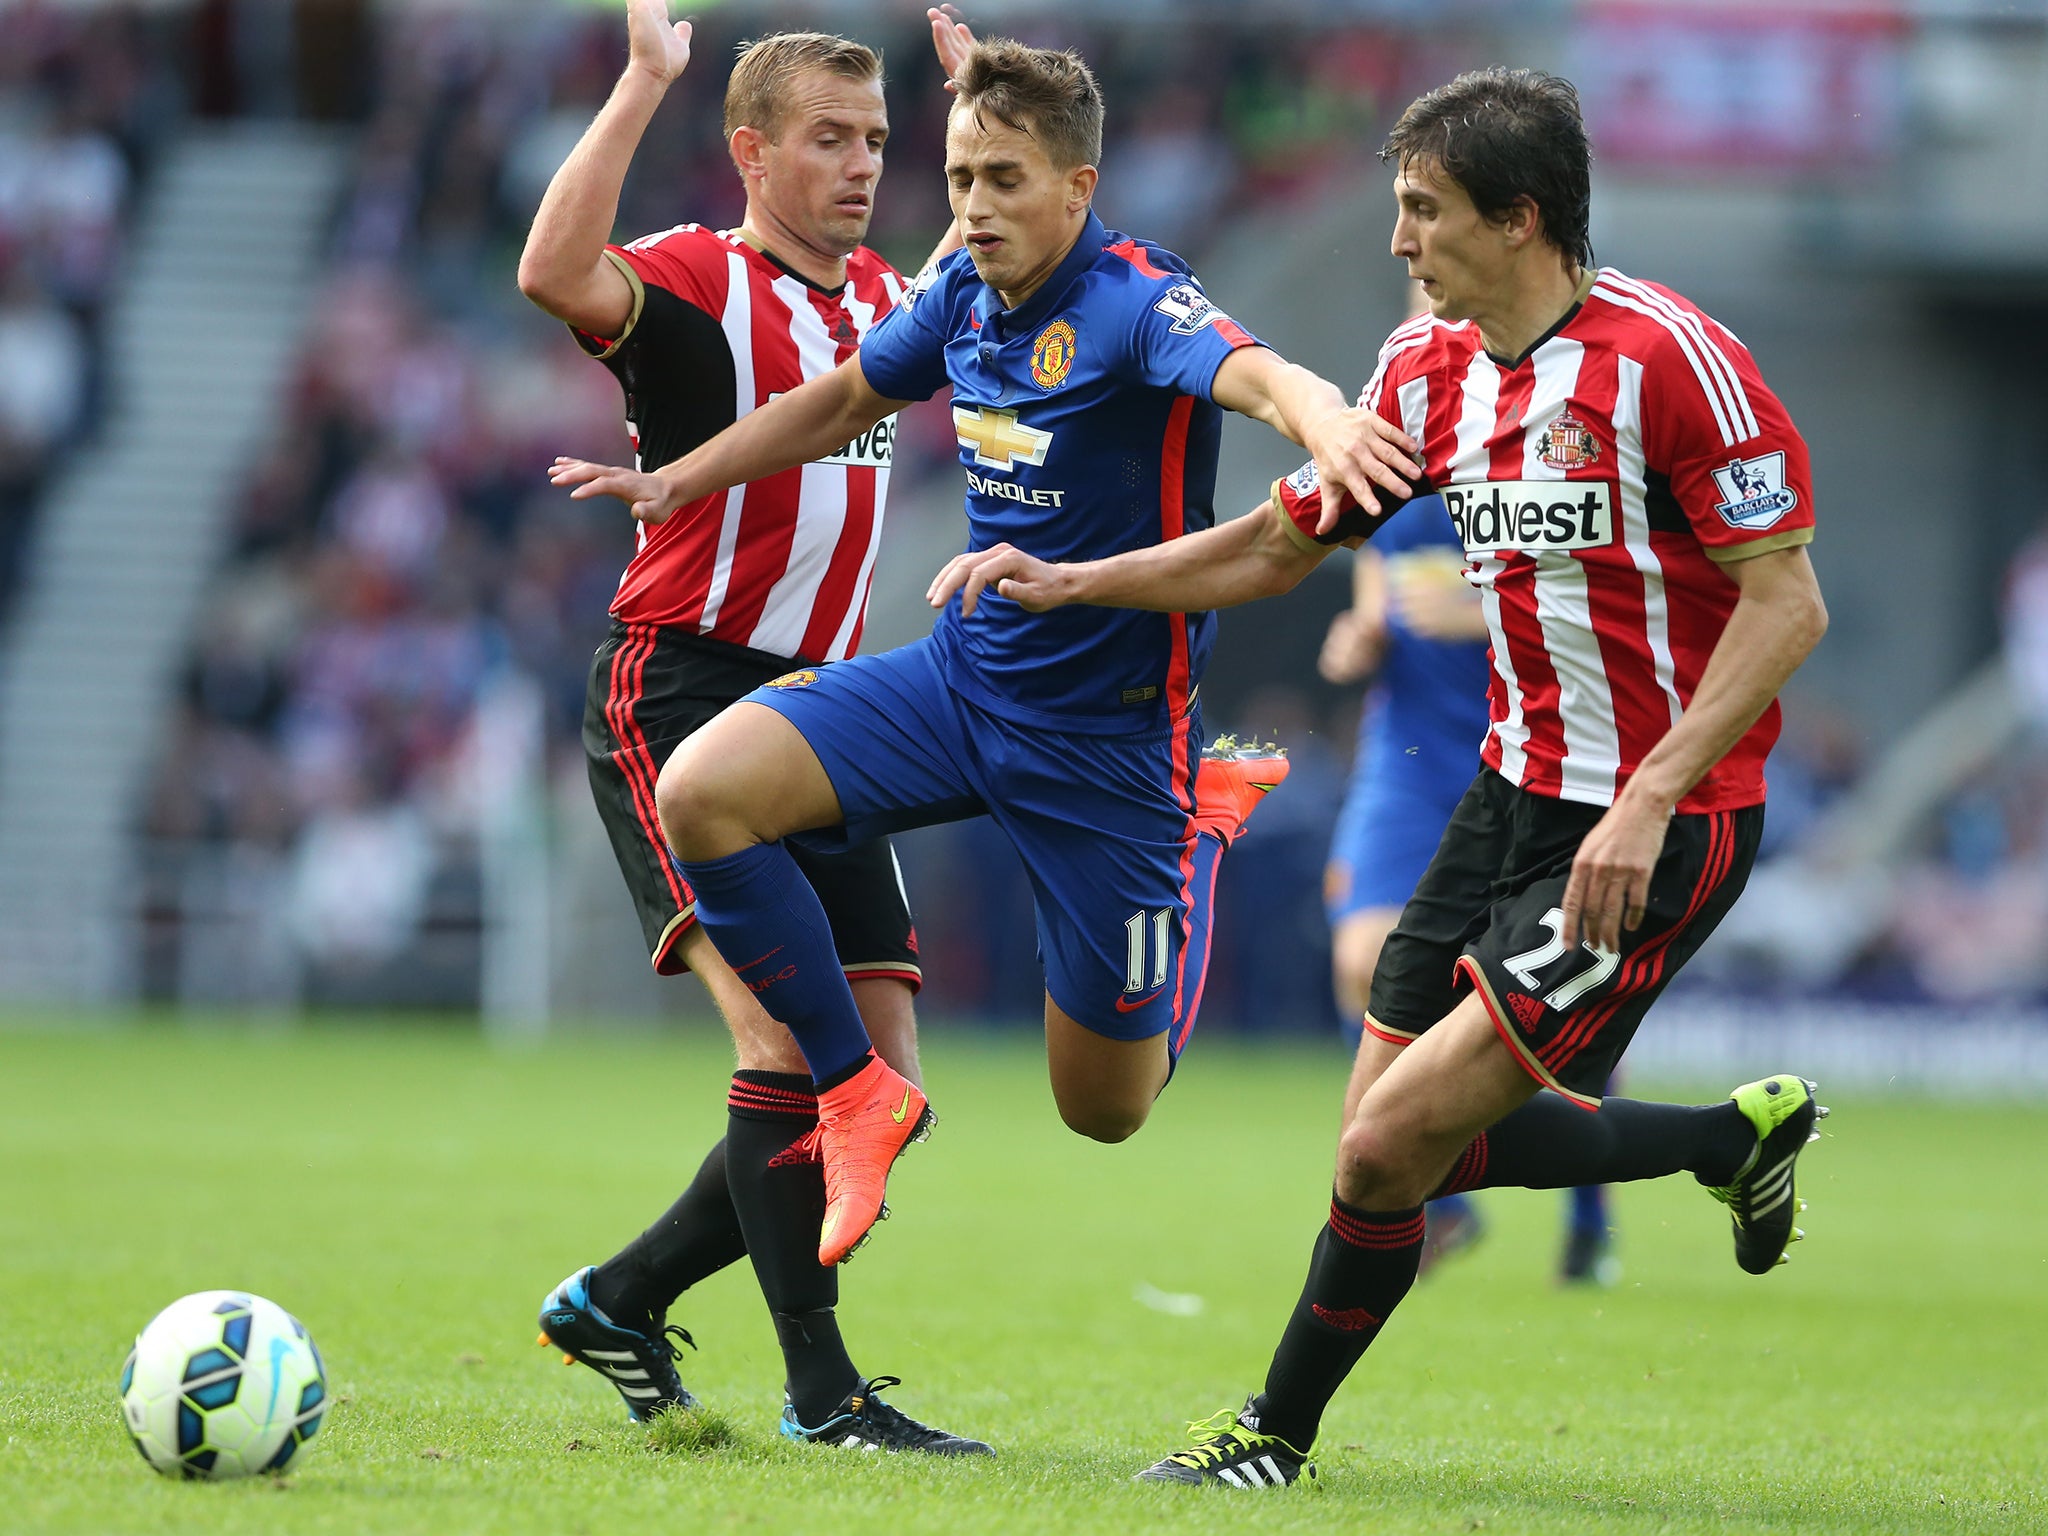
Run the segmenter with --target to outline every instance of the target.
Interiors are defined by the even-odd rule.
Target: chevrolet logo
[[[970,409],[956,404],[952,408],[959,444],[975,449],[975,462],[985,466],[1009,471],[1018,462],[1036,467],[1043,463],[1054,434],[1020,423],[1016,411],[977,406]]]

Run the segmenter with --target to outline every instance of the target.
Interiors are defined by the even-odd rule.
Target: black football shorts
[[[677,943],[695,919],[695,897],[668,850],[656,812],[655,785],[662,766],[676,746],[739,698],[800,665],[788,659],[661,626],[615,622],[591,664],[582,735],[593,796],[636,907],[655,970],[666,975],[683,970]],[[786,846],[820,898],[848,979],[895,978],[917,989],[922,979],[914,930],[896,858],[887,838],[879,838],[827,853],[789,842]]]
[[[1374,976],[1365,1028],[1382,1040],[1405,1045],[1448,1015],[1467,990],[1477,990],[1501,1040],[1536,1081],[1588,1109],[1597,1108],[1606,1082],[1655,997],[1712,932],[1740,894],[1754,861],[1763,823],[1763,806],[1673,817],[1651,882],[1644,923],[1624,932],[1619,954],[1562,942],[1562,902],[1575,853],[1606,808],[1533,794],[1484,767],[1457,806],[1434,856],[1383,949]]]

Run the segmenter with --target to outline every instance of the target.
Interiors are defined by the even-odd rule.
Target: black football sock
[[[714,1143],[688,1188],[662,1216],[611,1258],[597,1266],[591,1282],[591,1299],[600,1310],[619,1323],[658,1335],[665,1321],[667,1309],[683,1291],[746,1255],[746,1244],[728,1185],[726,1141]]]
[[[801,1423],[815,1429],[831,1415],[861,1378],[843,1346],[833,1310],[837,1300],[837,1271],[819,1264],[817,1253],[825,1201],[822,1165],[806,1138],[817,1123],[817,1100],[809,1075],[743,1071],[735,1074],[729,1103],[727,1176],[759,1284],[775,1322],[784,1357],[789,1396]]]
[[[1628,1182],[1691,1171],[1707,1184],[1727,1184],[1757,1147],[1755,1128],[1732,1101],[1700,1107],[1609,1098],[1592,1114],[1551,1093],[1540,1092],[1471,1142],[1435,1195],[1489,1187],[1566,1188],[1582,1185]]]
[[[1313,1447],[1325,1407],[1416,1279],[1426,1222],[1420,1206],[1392,1212],[1366,1212],[1333,1197],[1329,1221],[1316,1240],[1306,1282],[1269,1369],[1264,1390],[1254,1402],[1260,1431],[1278,1436],[1303,1453]]]

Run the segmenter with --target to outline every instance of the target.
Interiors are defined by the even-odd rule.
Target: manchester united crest
[[[784,689],[808,687],[818,680],[817,670],[801,669],[780,676],[766,683],[765,687],[775,689]]]
[[[1065,382],[1073,364],[1077,339],[1074,327],[1064,318],[1051,323],[1038,335],[1034,343],[1031,361],[1031,372],[1034,382],[1043,390],[1052,391]]]
[[[1585,424],[1571,413],[1568,406],[1553,419],[1538,438],[1536,451],[1544,464],[1557,469],[1568,470],[1597,463],[1601,455],[1600,445]]]

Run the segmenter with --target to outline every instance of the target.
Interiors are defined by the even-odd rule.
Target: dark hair
[[[1006,37],[979,40],[962,68],[957,81],[960,103],[977,116],[984,113],[1038,141],[1056,171],[1100,163],[1104,106],[1094,74],[1077,52],[1036,49]]]
[[[1540,212],[1543,237],[1581,268],[1594,265],[1589,235],[1590,151],[1576,88],[1567,80],[1540,71],[1494,66],[1466,72],[1417,99],[1401,114],[1379,156],[1404,167],[1415,160],[1438,168],[1467,192],[1480,214],[1490,219],[1501,219],[1519,198],[1527,196]]]

